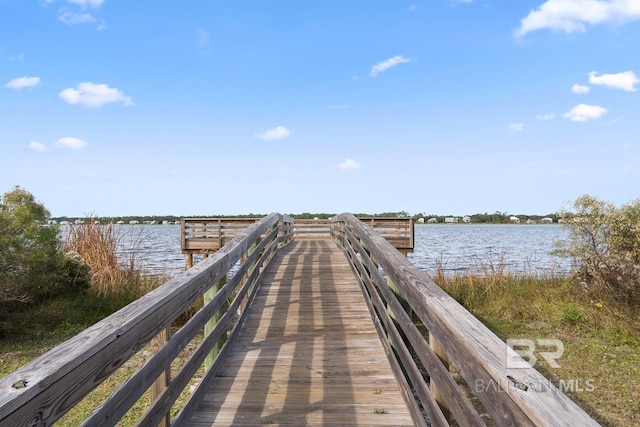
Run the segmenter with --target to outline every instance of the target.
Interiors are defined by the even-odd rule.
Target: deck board
[[[325,425],[414,426],[399,385],[394,376],[374,326],[359,285],[343,253],[331,241],[296,241],[282,251],[267,272],[236,344],[225,361],[223,370],[206,393],[200,406],[190,421],[191,426]]]

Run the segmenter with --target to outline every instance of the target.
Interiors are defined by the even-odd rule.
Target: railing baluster
[[[450,420],[450,413],[448,405],[445,399],[438,386],[431,376],[430,381],[430,388],[433,396],[436,401],[440,407],[443,414],[447,420]],[[429,333],[429,342],[430,346],[435,353],[446,368],[449,369],[449,362],[444,349],[438,341],[433,335],[434,334]]]
[[[229,304],[227,300],[222,306],[221,309],[214,314],[204,327],[204,334],[205,338],[211,334],[220,319],[228,309]],[[211,350],[205,359],[205,365],[204,363],[205,370],[208,370],[211,366],[227,338],[226,333],[222,335],[220,340],[213,345]],[[204,294],[203,299],[204,305],[208,304],[215,296],[220,289],[225,285],[227,280],[226,276],[217,282]]]
[[[168,367],[156,380],[151,387],[150,395],[151,405],[162,394],[169,385],[170,377],[170,368]],[[169,326],[156,335],[152,341],[152,348],[154,353],[157,353],[167,342],[170,336],[171,332],[170,326]],[[170,423],[170,415],[167,411],[162,421],[158,425],[158,427],[168,427]]]

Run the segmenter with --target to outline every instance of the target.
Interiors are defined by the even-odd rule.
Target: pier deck
[[[257,426],[284,424],[337,426],[358,425],[414,426],[403,396],[403,392],[394,375],[371,318],[360,287],[343,253],[330,241],[296,241],[277,256],[267,272],[244,327],[224,364],[223,372],[216,378],[190,422],[194,426],[230,425]]]

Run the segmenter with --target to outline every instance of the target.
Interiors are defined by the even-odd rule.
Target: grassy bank
[[[433,279],[499,336],[503,339],[525,339],[534,342],[541,339],[557,339],[564,344],[564,352],[557,360],[559,367],[551,366],[540,356],[536,367],[543,375],[566,392],[597,421],[606,426],[634,426],[640,424],[640,326],[637,313],[609,302],[592,298],[568,279],[554,276],[514,275],[496,265],[474,274],[450,277],[439,271]],[[89,292],[63,296],[29,305],[0,307],[0,377],[4,376],[134,300],[162,282],[164,278],[145,276],[136,267],[134,258],[123,266],[103,248],[116,246],[118,235],[90,234],[99,230],[82,229],[76,240],[88,239],[110,243],[83,247],[79,243],[71,249],[82,254],[83,259],[101,259],[103,264],[93,266],[95,286]],[[77,425],[101,401],[143,363],[150,350],[145,347],[61,421],[61,425]],[[144,411],[147,401],[144,397],[133,410],[132,420]],[[176,372],[183,359],[178,358],[172,371]],[[535,351],[551,351],[556,349],[537,347]],[[103,233],[113,233],[112,229],[103,227]],[[93,256],[90,247],[97,251]]]
[[[502,339],[524,339],[528,340],[551,339],[561,340],[565,350],[557,361],[558,367],[552,367],[536,352],[536,369],[557,386],[564,387],[565,392],[597,421],[606,426],[635,426],[640,424],[640,325],[637,314],[626,308],[591,298],[568,279],[551,276],[542,278],[530,275],[516,276],[503,271],[491,274],[446,277],[441,271],[434,280]],[[545,348],[538,346],[535,351],[555,351],[555,348]]]

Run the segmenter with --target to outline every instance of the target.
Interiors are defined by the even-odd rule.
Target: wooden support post
[[[247,279],[252,274],[255,269],[257,265],[257,260],[256,258],[249,266],[247,270]],[[251,255],[251,254],[255,251],[260,239],[257,239],[249,248],[247,252],[247,256]],[[246,303],[248,296],[252,291],[256,284],[255,282],[251,283],[250,283],[248,288],[247,295],[243,303],[243,308]]]
[[[187,253],[187,257],[186,268],[189,269],[193,267],[193,254],[194,253],[191,252]]]
[[[223,334],[220,340],[214,344],[211,350],[206,357],[204,366],[206,371],[211,367],[227,338],[226,334]],[[219,311],[215,313],[209,321],[205,324],[204,331],[205,338],[210,335],[220,318],[222,317],[223,313],[227,311],[228,307],[228,301],[223,304],[223,305]],[[203,304],[206,305],[211,301],[219,290],[223,287],[226,282],[226,275],[210,288],[203,296]]]
[[[170,379],[170,370],[168,367],[157,379],[151,386],[150,395],[151,403],[153,403],[162,393],[168,386]],[[170,325],[153,338],[152,343],[152,348],[155,353],[161,349],[167,342],[170,336]],[[167,427],[170,423],[170,414],[167,412],[162,420],[158,425],[158,427]]]
[[[450,413],[447,402],[446,402],[437,385],[433,382],[433,378],[430,378],[430,386],[431,392],[434,398],[438,404],[443,414],[448,421],[450,420]],[[443,364],[448,370],[449,366],[449,362],[444,349],[431,333],[429,333],[429,342],[430,346],[434,352],[438,357]]]

